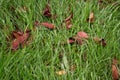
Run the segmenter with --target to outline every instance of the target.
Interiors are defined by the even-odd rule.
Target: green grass
[[[120,46],[120,12],[120,3],[119,1],[117,5],[112,5],[112,3],[108,4],[106,0],[103,5],[104,5],[104,8],[102,8],[98,5],[97,0],[89,1],[77,0],[63,0],[50,0],[51,13],[57,15],[57,19],[52,19],[44,17],[42,13],[47,1],[43,0],[0,0],[0,80],[112,80],[111,71],[111,61],[115,56],[120,62],[120,50],[119,52]],[[32,35],[34,39],[29,45],[23,48],[20,48],[16,51],[11,51],[10,46],[11,42],[6,41],[6,37],[9,36],[12,31],[15,30],[15,25],[16,25],[21,29],[25,31],[26,27],[32,30]],[[74,44],[72,45],[68,44],[64,45],[61,45],[62,42],[64,42],[70,37],[76,34],[79,31],[83,31],[87,32],[90,37],[87,44],[79,45]],[[41,22],[49,22],[54,23],[57,28],[56,30],[50,30],[43,27],[39,26],[36,31],[33,31],[33,25],[35,20],[37,20]],[[73,16],[72,23],[72,27],[69,31],[65,28],[61,28],[61,24],[64,19],[71,14],[69,13],[72,12],[73,12],[74,18]],[[102,47],[102,46],[95,43],[92,39],[95,36],[99,36],[97,37],[104,38],[107,42],[107,43],[106,47]],[[95,15],[95,21],[91,26],[87,21],[86,23],[86,18],[88,18],[91,11],[93,11]],[[56,75],[56,71],[62,70],[62,69],[66,70],[67,74],[60,76]],[[71,65],[75,65],[78,67],[72,72],[70,72],[69,69]],[[82,57],[85,52],[86,52],[87,56],[87,60],[83,62],[83,57]],[[20,10],[20,9],[25,6],[27,8],[26,12]],[[62,60],[59,59],[59,54],[62,52],[63,56]],[[68,10],[68,9],[70,5],[70,12]],[[117,0],[112,0],[115,1]]]

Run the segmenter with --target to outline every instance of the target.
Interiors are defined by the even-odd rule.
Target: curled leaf
[[[64,20],[66,25],[66,28],[69,29],[72,27],[71,19],[73,18],[73,14],[72,14],[69,16]]]
[[[43,15],[47,17],[51,17],[52,15],[50,11],[50,7],[47,3],[46,6],[44,10],[43,11]]]
[[[45,26],[47,28],[51,29],[55,29],[55,28],[54,24],[52,24],[47,22],[43,22],[41,23],[40,24],[40,25]]]
[[[88,19],[87,20],[88,22],[93,23],[94,21],[94,14],[95,13],[91,12]]]
[[[60,75],[65,75],[66,73],[66,71],[64,70],[59,70],[61,71],[57,71],[56,74],[62,76]]]

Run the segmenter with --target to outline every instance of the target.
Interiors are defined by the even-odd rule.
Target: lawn
[[[119,75],[120,69],[120,51],[119,53],[120,47],[120,0],[49,0],[9,0],[0,0],[0,80],[119,80],[113,75]],[[14,37],[19,37],[18,32],[23,35],[27,34],[26,30],[31,30],[27,33],[30,33],[28,38],[23,38],[26,40],[21,39],[21,43],[18,39],[18,43],[17,47],[13,44],[14,40],[17,40],[18,38],[13,38],[13,32],[16,31],[18,35]],[[82,37],[82,43],[79,43],[81,39],[76,38],[76,35],[78,35],[78,32],[83,32],[87,35],[87,39]],[[47,10],[48,8],[46,5],[48,5],[49,9],[50,16],[43,14],[46,8]],[[90,19],[91,13],[93,14],[91,21]],[[51,24],[56,28],[49,28],[49,26],[52,27]],[[69,16],[70,18],[68,21],[65,21]],[[69,42],[71,38],[73,42]],[[43,23],[47,23],[47,26]],[[73,17],[70,17],[72,15]],[[70,28],[67,27],[70,26]],[[115,69],[115,73],[114,70],[112,70]]]

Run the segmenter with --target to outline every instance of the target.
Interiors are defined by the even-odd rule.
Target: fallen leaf
[[[112,61],[112,64],[117,65],[118,65],[118,60],[114,58]]]
[[[119,78],[119,73],[117,67],[114,65],[112,65],[112,74],[113,80],[118,80]]]
[[[56,74],[62,76],[60,75],[65,75],[66,73],[66,71],[64,70],[59,70],[61,71],[57,71]]]
[[[66,25],[66,28],[69,29],[72,27],[71,19],[73,18],[73,14],[71,14],[71,15],[67,17],[64,21]]]
[[[16,38],[17,38],[23,35],[23,32],[21,31],[13,31],[12,34],[13,37]]]
[[[117,59],[113,59],[112,62],[112,76],[113,80],[119,80],[119,72],[117,68],[118,64],[118,60]]]
[[[82,45],[84,42],[85,44],[85,39],[88,39],[89,37],[87,33],[83,31],[81,31],[77,33],[78,34],[73,37],[71,37],[68,39],[68,43],[72,44],[75,43]]]
[[[105,39],[100,38],[96,37],[93,38],[95,42],[102,45],[103,47],[106,46],[106,42]]]
[[[12,48],[11,49],[15,51],[16,50],[17,50],[20,44],[19,40],[17,39],[15,39],[12,43]]]
[[[88,22],[93,23],[94,21],[94,14],[95,13],[91,12],[88,19],[87,20]]]
[[[68,43],[71,44],[75,43],[75,39],[71,37],[68,39]]]
[[[27,40],[30,35],[30,30],[26,30],[26,32],[20,35],[18,35],[17,31],[15,34],[15,38],[12,43],[12,48],[10,49],[15,50],[17,50],[21,44],[23,46]]]
[[[103,47],[106,46],[106,42],[105,39],[101,39],[101,41],[100,41]]]
[[[41,23],[40,24],[40,25],[45,26],[47,28],[51,29],[55,29],[55,28],[54,24],[52,24],[47,22],[43,22]]]
[[[81,44],[83,44],[83,39],[80,39],[82,38],[77,36],[73,38],[75,39],[75,40],[77,44],[83,45]]]
[[[79,37],[83,39],[88,39],[89,37],[87,33],[83,31],[81,31],[77,33],[78,37]]]
[[[52,15],[50,11],[50,7],[47,3],[46,6],[44,10],[43,11],[43,15],[47,17],[51,17]]]

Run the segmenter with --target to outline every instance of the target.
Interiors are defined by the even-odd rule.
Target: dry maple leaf
[[[66,73],[66,71],[64,70],[59,70],[61,71],[57,71],[56,74],[62,76],[60,75],[65,75]]]
[[[91,12],[88,19],[87,20],[88,22],[93,23],[94,21],[94,14],[95,13]]]
[[[40,25],[45,26],[47,28],[51,29],[55,29],[55,28],[54,24],[52,24],[47,22],[43,22],[41,23],[40,24]]]

